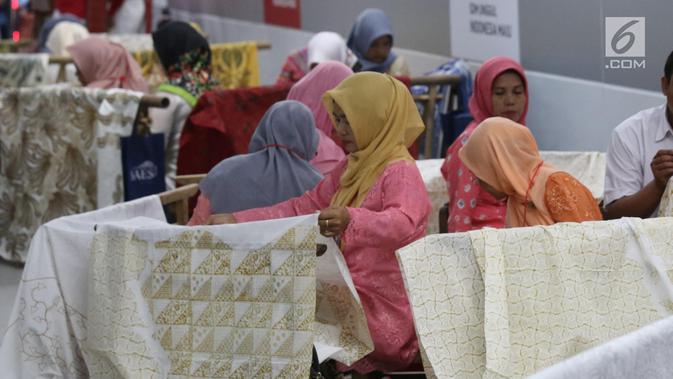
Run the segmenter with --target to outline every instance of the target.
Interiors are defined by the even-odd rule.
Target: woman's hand
[[[223,214],[218,214],[210,215],[206,223],[208,225],[229,224],[233,224],[237,223],[236,219],[234,218],[233,214],[229,213],[221,213]]]
[[[346,207],[330,207],[321,211],[318,218],[318,222],[320,229],[320,233],[326,237],[332,237],[340,235],[347,227],[350,221],[350,217]]]

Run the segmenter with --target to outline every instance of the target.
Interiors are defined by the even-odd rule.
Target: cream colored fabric
[[[0,55],[0,87],[35,87],[41,85],[49,84],[48,79],[48,64],[49,54],[30,54],[6,53]]]
[[[0,365],[3,378],[41,378],[48,377],[71,378],[95,378],[89,373],[88,365],[94,365],[93,357],[83,350],[87,335],[88,322],[86,314],[88,307],[87,293],[88,271],[90,256],[89,251],[98,225],[108,222],[131,219],[140,216],[166,221],[159,196],[150,196],[87,213],[63,217],[45,224],[38,229],[32,241],[7,330],[1,341],[0,352]]]
[[[161,223],[136,220],[101,226],[94,242],[90,267],[89,336],[86,350],[98,358],[94,362],[104,364],[88,367],[95,376],[117,372],[110,377],[141,378],[140,373],[161,373],[166,361],[170,361],[169,377],[189,376],[204,377],[275,377],[284,378],[305,377],[308,373],[314,341],[338,360],[351,364],[372,350],[365,318],[352,283],[348,286],[335,261],[339,256],[334,242],[320,237],[317,230],[317,215],[256,223],[209,227],[169,227]],[[316,259],[316,242],[327,243],[329,251],[324,258]]]
[[[0,258],[23,263],[33,234],[41,224],[58,217],[87,211],[123,201],[123,185],[119,136],[130,135],[142,94],[128,91],[54,87],[0,91],[0,186]]]
[[[347,364],[355,362],[373,349],[364,314],[344,260],[335,243],[317,235],[317,215],[262,222],[214,227],[181,227],[166,224],[159,198],[154,196],[84,214],[60,218],[44,225],[36,233],[7,331],[0,347],[0,366],[7,377],[124,378],[179,377],[186,372],[196,377],[302,377],[309,363],[314,342],[321,360],[330,357]],[[327,243],[327,252],[316,260],[315,243]]]
[[[588,188],[596,199],[602,199],[604,190],[604,185],[606,166],[606,155],[602,152],[584,152],[562,151],[540,151],[540,155],[545,162],[557,168],[570,174],[577,179]]]
[[[661,198],[658,211],[658,217],[673,217],[673,181],[670,178],[664,193]]]
[[[439,210],[448,202],[446,182],[442,176],[440,170],[443,163],[443,159],[427,159],[425,160],[417,160],[416,164],[420,172],[432,206],[431,212],[428,219],[427,234],[434,234],[439,233]]]
[[[673,317],[669,317],[646,326],[626,335],[584,352],[533,375],[528,379],[567,379],[590,378],[628,379],[638,378],[657,379],[669,379],[673,370],[673,350],[670,346],[673,342]]]
[[[494,230],[488,229],[467,233],[429,236],[397,252],[413,312],[417,331],[427,365],[439,378],[519,378],[559,362],[581,351],[627,333],[670,314],[673,309],[673,286],[669,277],[673,266],[673,243],[670,239],[673,218],[652,220],[626,219],[604,222],[558,224],[553,226]]]

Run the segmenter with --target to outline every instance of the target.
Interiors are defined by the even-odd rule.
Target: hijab
[[[353,74],[352,70],[342,63],[336,62],[326,62],[317,66],[298,82],[292,86],[287,96],[288,100],[296,100],[304,104],[309,107],[313,114],[316,122],[316,127],[328,136],[332,134],[333,125],[329,115],[322,101],[322,97],[325,92],[334,88],[341,83],[344,79]]]
[[[507,195],[506,226],[517,227],[532,225],[549,225],[555,223],[547,209],[545,202],[545,191],[547,179],[558,170],[544,163],[540,156],[535,139],[530,131],[524,126],[502,117],[493,117],[485,120],[477,127],[467,142],[459,151],[459,156],[462,161],[478,178],[487,183],[496,190]]]
[[[333,118],[333,102],[339,105],[345,114],[354,134],[355,140],[359,150],[348,155],[347,166],[340,180],[339,189],[332,199],[332,206],[348,206],[359,207],[362,203],[382,172],[390,163],[401,160],[414,161],[407,149],[424,130],[424,126],[410,92],[403,83],[386,74],[370,72],[362,72],[350,76],[334,89],[327,91],[323,97],[323,104]]]
[[[68,21],[64,21],[57,24],[51,31],[46,41],[46,47],[48,48],[52,55],[61,56],[69,56],[67,48],[68,47],[79,41],[89,37],[89,32],[84,26],[79,23]]]
[[[357,57],[359,62],[362,66],[361,71],[387,72],[396,58],[396,54],[391,51],[385,61],[381,63],[372,62],[366,59],[365,55],[373,42],[382,36],[389,35],[393,38],[393,34],[390,21],[386,14],[380,9],[365,9],[358,17],[351,30],[347,43],[348,48],[350,48]]]
[[[337,61],[345,64],[347,62],[348,52],[345,42],[338,33],[325,31],[323,32],[319,32],[310,39],[307,46],[308,64],[310,68],[312,64],[319,64],[328,61]]]
[[[526,100],[525,107],[521,117],[517,122],[524,125],[528,107],[528,86],[523,67],[516,61],[510,58],[499,56],[485,61],[479,69],[475,77],[473,93],[469,101],[469,109],[473,119],[473,123],[478,124],[488,118],[493,116],[493,103],[492,96],[494,83],[498,76],[508,71],[514,71],[519,75],[524,85]]]
[[[288,100],[276,103],[267,111],[257,127],[249,145],[249,153],[228,158],[217,164],[200,184],[201,189],[210,201],[212,213],[230,213],[242,210],[272,205],[300,195],[314,187],[323,177],[310,165],[309,160],[315,156],[318,143],[318,137],[311,112],[306,106],[296,101]]]
[[[105,38],[97,36],[91,36],[66,48],[72,57],[74,62],[80,73],[88,84],[85,86],[95,88],[120,88],[144,92],[148,92],[148,86],[137,63],[121,44],[112,42]]]
[[[316,156],[311,162],[321,173],[326,174],[333,170],[345,156],[344,151],[330,137],[333,127],[332,122],[322,102],[322,97],[326,91],[333,89],[347,77],[353,74],[352,70],[341,62],[328,61],[318,65],[299,81],[293,85],[287,96],[287,100],[296,100],[306,105],[312,111],[320,139]]]
[[[204,92],[217,85],[211,76],[211,52],[209,44],[205,37],[190,24],[179,21],[169,21],[152,34],[154,48],[165,71],[168,79],[168,85],[174,87],[161,86],[159,90],[176,93],[185,99],[190,105],[194,106],[198,98]]]

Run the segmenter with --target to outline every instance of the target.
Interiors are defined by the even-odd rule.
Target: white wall
[[[656,92],[612,85],[595,81],[585,80],[531,71],[527,71],[530,97],[530,108],[527,123],[535,135],[541,150],[605,151],[611,130],[624,119],[640,110],[661,104],[664,100],[663,96]],[[179,19],[198,22],[211,37],[211,42],[226,42],[246,40],[270,41],[273,49],[260,51],[260,77],[263,84],[273,83],[288,53],[306,44],[313,33],[304,31],[221,17],[205,14],[193,14],[185,11],[173,10],[173,15]],[[395,49],[408,59],[413,75],[420,75],[447,61],[450,57],[403,49]],[[478,67],[478,63],[472,63],[473,73]]]

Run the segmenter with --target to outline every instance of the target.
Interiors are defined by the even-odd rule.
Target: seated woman
[[[177,21],[169,21],[152,34],[155,49],[169,82],[160,85],[157,90],[158,94],[169,98],[171,104],[166,108],[152,108],[149,115],[152,120],[152,133],[164,133],[166,186],[169,190],[175,188],[175,180],[180,138],[185,121],[191,112],[201,94],[218,85],[211,77],[211,52],[208,41],[188,23]]]
[[[382,11],[378,9],[365,9],[358,17],[352,29],[347,42],[347,46],[351,49],[358,59],[353,68],[353,72],[366,71],[372,71],[386,73],[395,76],[410,76],[410,70],[406,61],[402,56],[391,51],[393,44],[393,34],[390,21],[386,14]]]
[[[350,67],[354,62],[355,58],[346,46],[345,42],[339,34],[327,31],[323,31],[316,34],[310,39],[306,47],[293,52],[287,58],[278,76],[275,84],[281,86],[290,86],[297,82],[307,74],[312,69],[317,65],[323,62],[332,61],[340,62]]]
[[[464,131],[447,150],[445,160],[441,168],[442,174],[446,181],[449,196],[448,209],[449,216],[447,224],[449,233],[476,230],[486,227],[503,228],[505,223],[506,202],[496,199],[488,192],[483,190],[476,179],[458,157],[458,152],[481,122],[489,117],[500,116],[524,125],[528,107],[527,83],[523,68],[518,62],[506,57],[493,57],[482,64],[475,77],[474,90],[469,102],[469,109],[473,120]]]
[[[57,15],[55,14],[45,21],[42,25],[39,31],[37,39],[35,48],[36,52],[49,53],[56,55],[47,45],[47,41],[54,28],[59,24],[63,22],[67,22],[76,23],[84,27],[85,25],[85,20],[68,13],[62,13]]]
[[[313,116],[307,107],[297,101],[282,101],[275,104],[265,113],[250,142],[249,153],[228,158],[217,164],[200,184],[201,193],[189,225],[199,225],[207,222],[212,213],[228,213],[276,204],[300,195],[316,186],[322,177],[308,161],[315,156],[319,138],[313,120]]]
[[[292,87],[287,97],[288,100],[297,100],[310,108],[314,116],[315,122],[320,139],[317,155],[311,162],[324,176],[333,170],[345,157],[343,150],[331,138],[333,127],[332,122],[321,100],[325,92],[332,89],[342,82],[347,77],[352,75],[352,70],[340,62],[323,62]]]
[[[68,47],[81,40],[88,38],[90,35],[86,27],[78,23],[69,21],[64,21],[56,25],[49,34],[46,41],[46,46],[51,54],[57,56],[68,56],[70,55],[67,50]]]
[[[352,75],[323,96],[323,102],[349,154],[335,169],[312,190],[300,196],[270,207],[212,216],[210,223],[244,222],[309,214],[320,211],[319,222],[320,231],[324,236],[337,238],[339,242],[366,315],[375,350],[352,366],[355,370],[365,373],[377,370],[386,371],[408,367],[419,352],[412,316],[400,270],[395,255],[396,250],[424,236],[430,209],[430,203],[419,171],[407,149],[424,129],[422,122],[410,93],[403,83],[387,75],[369,72]]]
[[[148,92],[148,86],[142,75],[140,67],[122,45],[112,42],[105,38],[97,36],[90,36],[66,48],[70,54],[77,69],[77,74],[82,85],[92,88],[120,88],[143,92]]]
[[[497,199],[507,199],[506,227],[518,227],[538,225],[549,225],[560,222],[578,222],[603,220],[599,208],[590,191],[572,176],[545,164],[540,157],[536,142],[532,134],[527,128],[508,119],[500,117],[493,117],[482,122],[459,152],[459,156],[465,165],[478,179],[481,188],[487,191]]]

